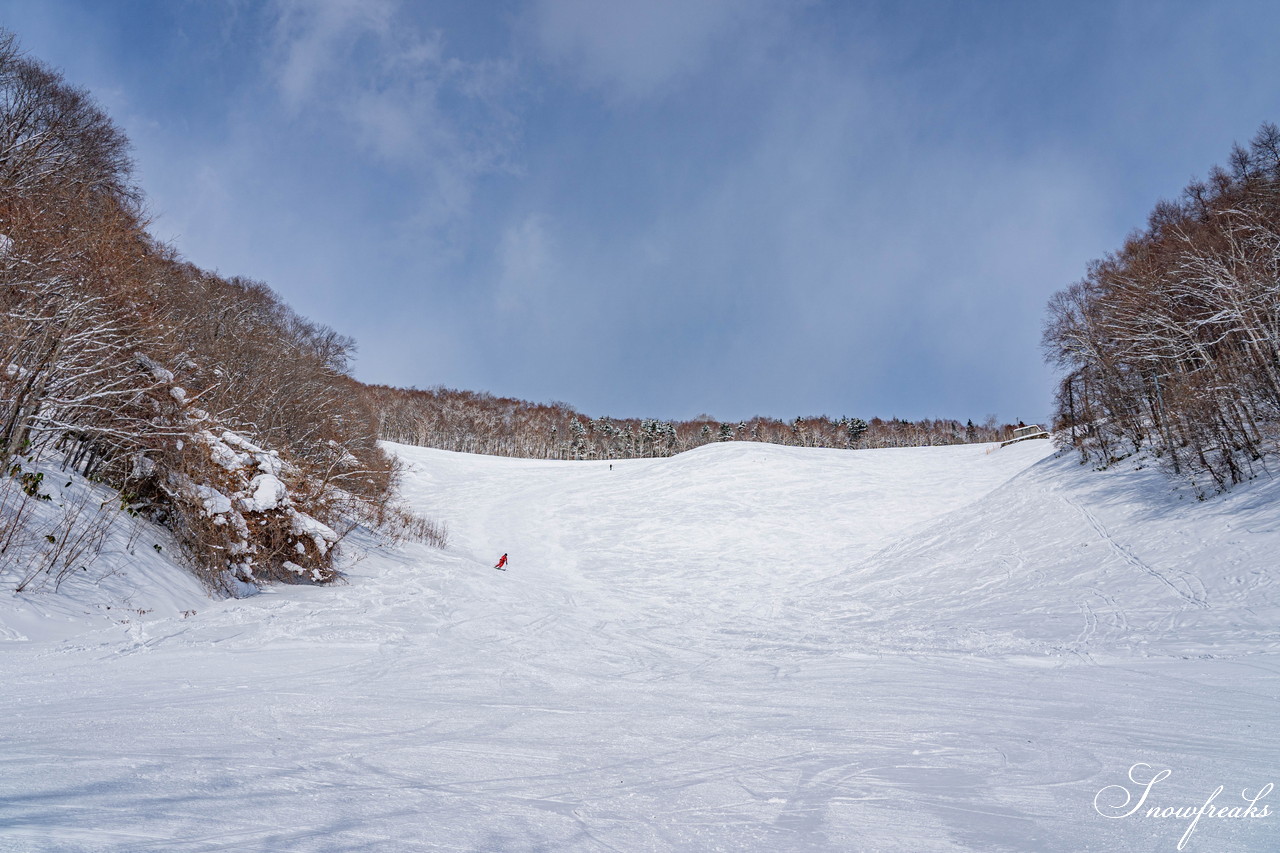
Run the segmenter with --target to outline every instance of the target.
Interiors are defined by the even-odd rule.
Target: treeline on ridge
[[[1280,415],[1280,128],[1264,123],[1248,147],[1235,146],[1227,168],[1213,168],[1207,180],[1191,182],[1178,201],[1159,203],[1151,214],[1146,228],[1130,236],[1120,250],[1092,264],[1085,278],[1053,296],[1043,337],[1048,358],[1065,371],[1056,395],[1056,430],[1086,457],[1104,466],[1142,449],[1161,457],[1174,473],[1189,477],[1214,492],[1255,475],[1276,450]]]
[[[564,403],[539,404],[482,393],[441,388],[430,390],[367,386],[367,393],[378,416],[380,437],[388,441],[470,453],[549,459],[609,459],[668,456],[709,443],[721,441],[754,441],[795,446],[837,448],[872,448],[941,445],[1002,440],[1011,436],[1013,425],[998,425],[992,417],[981,425],[946,419],[911,421],[818,416],[796,418],[791,421],[760,417],[723,423],[705,415],[686,422],[585,416]]]

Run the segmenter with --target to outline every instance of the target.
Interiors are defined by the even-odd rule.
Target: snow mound
[[[1044,460],[978,500],[821,583],[816,591],[830,602],[829,619],[915,648],[1058,655],[1228,658],[1280,652],[1280,585],[1276,585],[1274,557],[1280,550],[1280,479],[1255,480],[1209,502],[1198,501],[1190,490],[1176,490],[1164,474],[1139,462],[1100,472],[1079,464],[1077,455],[1064,453]]]

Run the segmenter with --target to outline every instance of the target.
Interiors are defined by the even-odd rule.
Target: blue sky
[[[1280,116],[1280,6],[1271,3],[793,2],[710,0],[471,2],[312,0],[293,2],[0,2],[0,20],[29,50],[93,92],[129,134],[158,235],[199,265],[268,282],[298,311],[359,340],[358,378],[419,388],[443,385],[543,401],[563,400],[592,415],[743,418],[755,414],[1041,419],[1049,411],[1053,376],[1041,361],[1039,338],[1045,300],[1143,223],[1152,205],[1227,158],[1229,147]]]

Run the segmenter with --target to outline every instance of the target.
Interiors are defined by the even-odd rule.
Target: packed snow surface
[[[449,525],[449,550],[358,541],[368,553],[348,567],[346,585],[281,587],[245,600],[200,601],[180,575],[159,570],[145,535],[115,557],[108,579],[18,596],[0,574],[0,851],[107,851],[1130,851],[1271,851],[1280,849],[1280,797],[1265,787],[1280,777],[1280,585],[1280,480],[1259,480],[1203,503],[1133,464],[1098,473],[1041,442],[849,452],[726,442],[662,460],[561,463],[493,458],[393,446],[406,464],[405,497],[420,513]],[[104,610],[129,582],[131,610]],[[1209,799],[1222,816],[1189,816]],[[505,551],[510,571],[490,568]]]

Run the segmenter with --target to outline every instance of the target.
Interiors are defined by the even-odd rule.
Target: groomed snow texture
[[[349,538],[345,585],[278,587],[244,600],[210,601],[154,548],[161,534],[150,528],[108,555],[110,578],[98,567],[59,591],[15,594],[8,574],[0,598],[0,851],[984,851],[1174,851],[1190,820],[1101,816],[1094,799],[1140,763],[1172,773],[1152,789],[1147,806],[1199,806],[1221,784],[1220,806],[1280,778],[1280,588],[1276,584],[1280,481],[1259,480],[1205,502],[1173,488],[1161,474],[1129,463],[1098,473],[1036,440],[998,450],[988,445],[847,452],[726,442],[662,460],[564,463],[481,457],[392,445],[406,463],[405,498],[421,514],[449,524],[448,550]],[[1280,814],[1262,818],[1202,818],[1184,850],[1280,851]],[[490,568],[507,551],[509,572]]]

